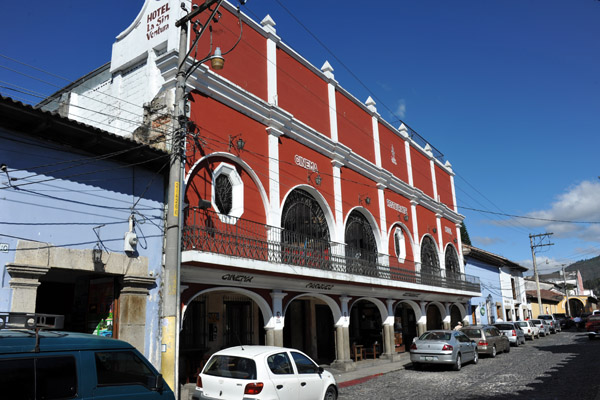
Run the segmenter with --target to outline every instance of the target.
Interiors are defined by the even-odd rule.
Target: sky
[[[576,261],[600,255],[600,17],[600,0],[384,0],[379,2],[322,0],[317,3],[280,0],[248,0],[241,10],[259,23],[268,13],[276,23],[277,36],[319,69],[328,60],[339,84],[363,102],[371,95],[382,117],[397,127],[402,121],[421,135],[453,165],[459,211],[464,218],[473,245],[531,268],[532,258],[529,235],[552,233],[535,249],[539,273],[551,272]],[[62,0],[57,2],[36,1],[4,3],[0,53],[0,94],[31,104],[109,61],[115,37],[129,26],[142,7],[144,0],[104,0],[97,2]]]

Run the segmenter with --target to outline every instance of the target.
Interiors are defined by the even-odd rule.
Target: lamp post
[[[175,129],[171,141],[168,199],[168,212],[166,220],[165,237],[165,266],[162,315],[161,316],[162,337],[161,352],[161,371],[165,380],[173,389],[176,398],[179,398],[179,358],[180,302],[180,269],[182,218],[180,211],[182,205],[184,156],[187,122],[185,106],[185,89],[187,77],[190,71],[185,71],[188,54],[188,23],[193,18],[205,10],[216,4],[208,21],[198,35],[200,36],[213,18],[223,0],[207,0],[177,21],[175,25],[180,28],[178,67],[176,82],[174,120]],[[224,60],[218,47],[214,55],[194,62],[194,67],[210,59],[212,68],[222,69]]]

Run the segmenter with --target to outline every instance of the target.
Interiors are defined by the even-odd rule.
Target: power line
[[[600,221],[582,221],[564,220],[560,220],[544,218],[523,216],[519,215],[503,213],[495,212],[491,211],[472,208],[461,206],[457,207],[473,211],[489,214],[505,216],[509,217],[540,221],[561,223],[584,224],[600,224]]]

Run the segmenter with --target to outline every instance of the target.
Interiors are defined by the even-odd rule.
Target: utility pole
[[[538,315],[544,313],[542,307],[541,293],[540,288],[538,271],[537,270],[535,249],[538,247],[549,246],[554,244],[552,243],[543,243],[543,240],[550,237],[554,233],[546,233],[542,234],[534,235],[531,234],[529,235],[533,261],[534,273],[536,283],[538,304]],[[534,239],[539,239],[538,243],[534,244]]]
[[[569,296],[566,281],[566,274],[564,266],[564,264],[563,263],[562,268],[563,278],[565,294],[566,298],[566,303],[567,307],[566,308],[567,312],[567,316],[570,317],[571,315],[570,313]]]
[[[178,57],[178,70],[176,80],[174,123],[175,127],[171,142],[168,199],[168,212],[166,220],[165,245],[165,271],[163,285],[163,302],[161,318],[162,336],[161,353],[161,372],[165,380],[175,393],[175,398],[179,399],[179,362],[180,300],[180,271],[182,222],[181,209],[183,189],[183,175],[187,121],[185,105],[186,69],[186,62],[188,55],[188,23],[193,18],[213,5],[218,3],[206,25],[210,24],[211,19],[223,0],[207,0],[176,22],[175,26],[180,28],[179,50]]]

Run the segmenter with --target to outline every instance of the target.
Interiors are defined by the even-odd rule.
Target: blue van
[[[48,330],[44,328],[57,328],[60,324],[60,316],[52,316],[37,314],[25,314],[3,313],[0,317],[0,385],[3,398],[14,400],[25,399],[29,400],[76,399],[121,399],[142,400],[151,399],[174,400],[174,394],[154,367],[129,343],[115,339],[87,334]],[[47,323],[46,320],[55,320],[59,323]]]

